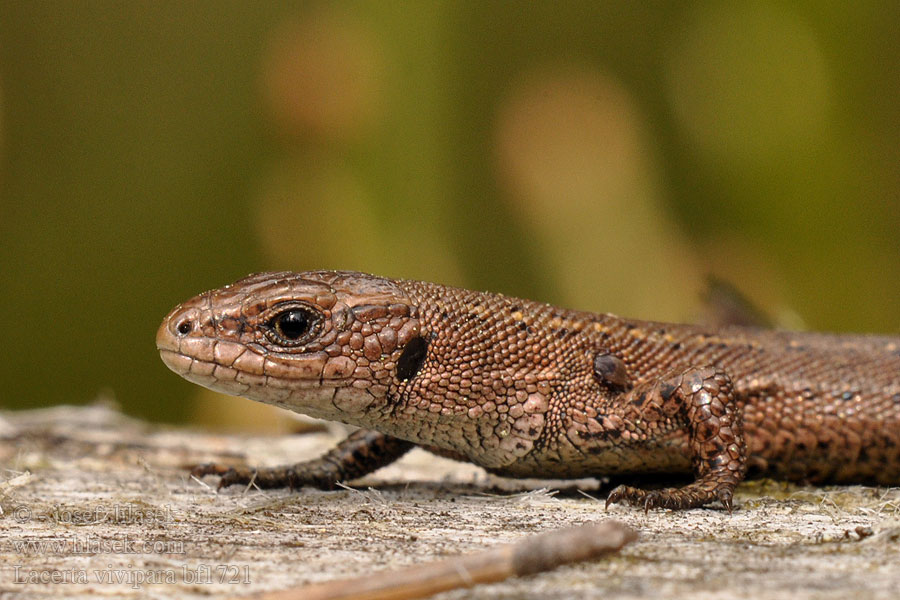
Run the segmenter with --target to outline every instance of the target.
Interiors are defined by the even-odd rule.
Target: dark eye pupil
[[[275,327],[278,333],[288,340],[296,340],[300,338],[308,332],[310,327],[310,319],[309,315],[306,311],[294,309],[284,313],[276,317]]]

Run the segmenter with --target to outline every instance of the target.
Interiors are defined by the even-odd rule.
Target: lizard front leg
[[[413,443],[384,435],[375,431],[362,429],[351,434],[332,449],[319,458],[294,464],[268,468],[230,467],[214,463],[199,465],[192,470],[192,475],[196,477],[212,474],[222,476],[217,487],[221,488],[236,484],[253,484],[264,489],[288,487],[292,489],[308,486],[324,489],[333,489],[339,481],[347,481],[361,477],[393,462],[412,448]]]
[[[689,449],[696,480],[684,487],[655,490],[645,490],[623,485],[612,490],[607,497],[606,505],[623,501],[643,506],[647,509],[657,507],[680,509],[695,508],[719,499],[730,512],[734,488],[742,479],[746,469],[747,452],[744,440],[739,406],[735,398],[731,380],[725,372],[714,367],[689,369],[645,386],[637,386],[621,397],[619,417],[627,424],[629,437],[637,443],[665,433],[669,427],[686,429]]]

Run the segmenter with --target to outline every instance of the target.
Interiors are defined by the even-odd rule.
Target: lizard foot
[[[733,507],[732,501],[734,484],[721,483],[713,487],[709,486],[708,482],[695,482],[681,488],[668,488],[656,490],[645,490],[625,485],[621,485],[612,490],[607,496],[606,508],[611,504],[623,502],[638,506],[643,506],[646,513],[651,508],[666,508],[680,510],[700,507],[716,500],[720,501],[730,513]]]
[[[682,487],[653,490],[644,490],[628,486],[619,486],[609,493],[606,504],[624,502],[645,507],[645,511],[654,508],[686,509],[699,507],[718,500],[731,512],[733,492],[744,473],[747,453],[738,409],[734,396],[731,380],[723,371],[713,367],[689,368],[651,383],[649,389],[634,387],[620,404],[632,411],[623,415],[625,421],[662,424],[681,422],[687,435],[687,446],[696,476],[695,481]]]
[[[221,489],[233,485],[253,485],[262,489],[285,488],[294,489],[305,486],[310,486],[322,489],[334,489],[336,482],[334,478],[325,474],[305,473],[296,469],[297,465],[267,468],[231,467],[215,463],[207,463],[193,467],[191,475],[198,478],[208,475],[216,475],[220,477],[217,489]]]
[[[192,475],[199,478],[208,475],[216,475],[220,477],[218,489],[239,484],[265,489],[282,488],[296,489],[307,486],[328,490],[336,488],[339,482],[356,479],[392,462],[401,456],[412,447],[412,443],[369,430],[358,430],[342,441],[334,448],[318,458],[290,465],[285,465],[268,468],[231,467],[215,463],[200,464],[192,470]]]

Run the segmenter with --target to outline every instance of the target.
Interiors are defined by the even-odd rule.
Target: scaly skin
[[[262,487],[333,486],[336,482],[359,477],[395,460],[415,444],[506,476],[564,478],[589,476],[694,473],[695,481],[683,487],[649,491],[621,485],[609,494],[607,503],[624,501],[649,507],[692,508],[718,500],[730,509],[734,486],[747,475],[813,482],[900,484],[900,338],[797,333],[734,327],[709,330],[693,326],[649,322],[568,310],[535,302],[414,281],[393,280],[359,273],[325,271],[300,273],[262,273],[200,295],[175,308],[161,324],[156,341],[163,360],[175,373],[209,388],[364,428],[320,459],[273,469],[227,469],[210,464],[197,468],[196,474],[222,474],[220,485],[253,482]]]

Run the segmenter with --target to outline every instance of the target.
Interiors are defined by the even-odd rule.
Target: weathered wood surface
[[[603,502],[578,492],[570,483],[559,494],[560,482],[516,482],[487,476],[482,470],[415,451],[398,463],[340,491],[263,492],[235,487],[219,492],[187,476],[184,465],[215,459],[270,465],[315,455],[337,439],[326,433],[270,438],[213,435],[157,426],[129,419],[110,409],[98,406],[0,413],[0,596],[12,598],[197,598],[244,595],[398,567],[477,550],[537,532],[612,517],[640,530],[641,538],[611,558],[529,578],[439,595],[442,600],[473,598],[768,598],[896,598],[900,583],[900,490],[859,487],[803,488],[772,483],[741,485],[734,514],[710,508],[679,513],[614,506],[604,513]],[[585,494],[598,495],[596,481],[577,482]]]

